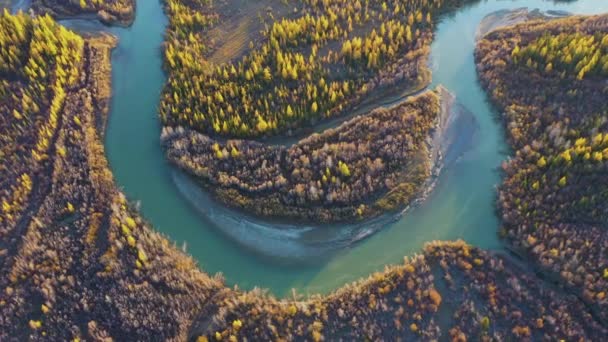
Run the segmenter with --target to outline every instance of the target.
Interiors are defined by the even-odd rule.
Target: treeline
[[[0,218],[1,234],[5,235],[15,227],[32,191],[36,176],[48,163],[48,155],[60,121],[60,112],[65,102],[66,90],[79,80],[84,41],[79,36],[57,24],[48,16],[31,18],[23,14],[11,15],[5,10],[0,19],[0,141],[0,156],[10,167],[0,168],[0,201],[3,214]]]
[[[336,128],[309,137],[290,147],[265,145],[254,141],[240,140],[219,141],[191,130],[165,128],[163,135],[163,141],[169,160],[199,179],[225,204],[238,207],[263,216],[304,219],[308,221],[327,222],[341,220],[353,220],[376,215],[384,211],[405,206],[420,192],[423,184],[430,174],[427,140],[439,120],[440,98],[433,92],[427,92],[390,109],[379,109],[353,119]]]
[[[135,4],[136,0],[33,0],[31,6],[36,12],[51,15],[55,17],[71,17],[83,14],[96,14],[101,21],[108,24],[118,24],[126,26],[130,25],[133,21],[135,17]]]
[[[599,66],[605,59],[606,36],[608,32],[608,16],[594,16],[532,22],[494,31],[480,41],[476,53],[480,79],[504,114],[509,140],[516,151],[513,159],[504,165],[506,180],[500,189],[499,206],[505,225],[503,233],[512,246],[530,256],[541,269],[557,276],[563,283],[572,288],[587,302],[605,323],[608,318],[608,255],[606,251],[608,244],[608,124],[606,117],[608,110],[608,98],[607,77]]]
[[[222,6],[208,1],[185,2],[178,0],[168,0],[165,5],[171,21],[166,35],[165,64],[170,75],[162,98],[160,113],[165,125],[190,127],[206,134],[233,137],[257,137],[285,133],[320,119],[341,114],[381,90],[390,92],[392,86],[424,86],[428,81],[425,63],[432,34],[434,16],[450,6],[459,5],[468,1],[408,0],[394,0],[379,2],[332,0],[320,1],[305,1],[299,4],[297,13],[291,13],[280,19],[267,18],[269,23],[256,44],[251,42],[249,50],[242,56],[221,64],[211,63],[208,59],[214,48],[209,32],[223,19]]]

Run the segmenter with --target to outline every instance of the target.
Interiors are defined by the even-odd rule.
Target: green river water
[[[534,0],[518,1],[484,1],[442,19],[437,29],[431,60],[434,85],[442,84],[457,97],[458,102],[472,112],[477,122],[473,148],[469,149],[458,162],[443,171],[434,190],[424,202],[410,210],[403,216],[369,237],[313,263],[304,264],[284,263],[276,257],[271,257],[252,252],[225,236],[216,225],[216,221],[196,210],[178,191],[171,175],[173,168],[166,162],[159,143],[160,127],[157,111],[161,89],[166,78],[161,68],[161,46],[167,19],[158,0],[138,0],[136,19],[131,28],[109,28],[121,40],[113,55],[113,97],[108,129],[105,138],[106,152],[117,184],[133,202],[139,202],[142,214],[156,230],[164,234],[181,247],[185,242],[188,252],[198,261],[201,268],[208,273],[222,272],[228,284],[250,289],[256,286],[268,289],[278,296],[288,295],[293,287],[300,293],[326,293],[346,283],[383,269],[385,265],[401,262],[403,257],[420,251],[425,241],[461,238],[474,245],[489,249],[501,249],[501,244],[497,237],[499,222],[494,209],[496,186],[500,181],[499,165],[509,155],[502,128],[477,81],[473,59],[474,39],[479,22],[488,14],[497,10],[522,7],[563,10],[579,14],[588,14],[608,12],[608,1],[588,0],[555,4],[549,1]],[[264,248],[278,248],[271,243]],[[233,217],[231,222],[239,221],[239,217]]]

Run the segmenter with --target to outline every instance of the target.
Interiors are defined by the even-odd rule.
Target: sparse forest
[[[504,222],[503,233],[513,248],[530,256],[541,269],[557,277],[581,296],[604,320],[608,319],[608,205],[608,89],[602,64],[607,61],[606,48],[608,33],[608,16],[597,16],[535,21],[492,32],[480,41],[476,52],[480,77],[491,96],[503,113],[511,144],[516,151],[514,158],[504,164],[506,179],[500,189],[499,206]]]

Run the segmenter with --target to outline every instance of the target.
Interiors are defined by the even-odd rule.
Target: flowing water
[[[247,289],[257,286],[268,289],[278,296],[288,295],[293,287],[300,293],[328,292],[346,283],[383,269],[384,265],[401,262],[402,258],[420,251],[425,241],[461,238],[474,245],[488,249],[501,249],[497,235],[499,224],[494,207],[497,185],[500,181],[499,165],[508,155],[503,131],[476,78],[473,56],[476,29],[482,18],[493,11],[522,7],[563,10],[579,14],[608,13],[608,1],[586,0],[556,3],[538,0],[514,1],[484,1],[441,19],[432,48],[433,86],[441,84],[456,96],[459,102],[475,116],[477,127],[474,146],[455,163],[443,172],[434,190],[426,200],[393,222],[384,222],[381,230],[358,243],[341,249],[330,256],[304,264],[285,263],[283,258],[253,252],[236,243],[221,232],[238,226],[245,235],[250,223],[234,212],[223,211],[214,216],[200,214],[213,204],[201,201],[198,210],[180,192],[174,181],[174,169],[166,162],[159,143],[160,127],[157,111],[161,89],[166,78],[162,70],[161,46],[167,21],[160,2],[156,0],[138,0],[135,22],[132,27],[107,29],[119,37],[119,45],[113,53],[113,98],[106,138],[106,151],[116,182],[132,201],[140,203],[142,213],[155,229],[166,235],[181,248],[184,244],[203,270],[210,273],[222,272],[228,284]],[[288,250],[293,247],[278,240],[256,241],[268,250]],[[74,27],[94,29],[85,22],[72,21]]]

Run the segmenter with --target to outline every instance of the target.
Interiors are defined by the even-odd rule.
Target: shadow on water
[[[108,159],[116,181],[132,201],[141,201],[141,213],[155,228],[179,245],[186,244],[188,252],[199,262],[202,269],[210,273],[223,272],[228,284],[236,284],[245,289],[261,286],[280,296],[289,295],[293,287],[302,293],[328,292],[346,283],[383,269],[385,265],[402,261],[403,255],[411,255],[420,250],[424,243],[431,240],[461,238],[474,245],[489,249],[501,249],[496,233],[499,225],[494,209],[495,187],[500,181],[498,169],[508,150],[504,140],[504,133],[477,80],[473,58],[475,32],[483,17],[494,11],[525,6],[588,14],[608,11],[608,1],[586,0],[556,4],[540,0],[514,1],[482,1],[443,18],[438,26],[431,54],[433,81],[432,87],[441,84],[454,94],[463,108],[467,108],[478,129],[471,139],[455,140],[455,144],[473,145],[464,155],[456,154],[453,158],[459,160],[445,169],[433,191],[426,200],[395,221],[387,222],[364,240],[337,250],[328,257],[306,265],[288,263],[283,256],[260,257],[259,253],[245,248],[223,233],[214,223],[237,227],[239,238],[245,239],[255,223],[216,204],[197,199],[197,204],[212,212],[202,220],[200,213],[180,192],[174,181],[174,171],[167,163],[160,147],[160,126],[157,109],[162,88],[166,78],[162,70],[161,48],[167,20],[159,0],[138,0],[135,23],[129,28],[103,28],[119,37],[119,45],[112,55],[112,80],[113,96],[105,143]],[[267,250],[292,253],[299,248],[278,238],[263,247]],[[366,229],[347,231],[347,233],[325,232],[332,240],[344,243]],[[95,24],[75,20],[67,22],[72,28],[95,31]],[[305,241],[317,241],[322,237],[299,232],[291,232]],[[191,187],[186,185],[187,193],[191,192]]]

